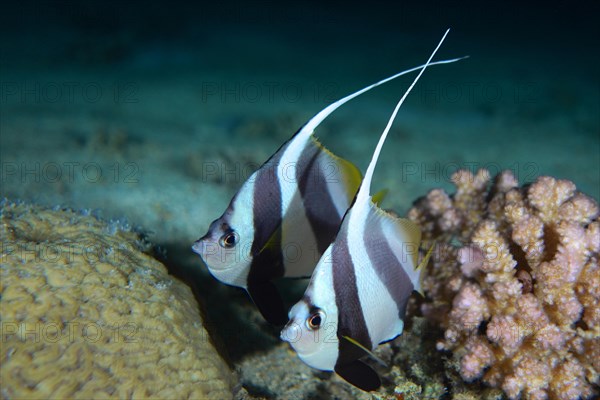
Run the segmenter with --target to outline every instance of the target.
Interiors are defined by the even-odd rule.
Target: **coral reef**
[[[520,187],[514,175],[508,171],[500,173],[491,185],[489,173],[482,169],[475,174],[462,170],[452,176],[457,191],[452,197],[440,189],[433,190],[409,211],[409,217],[423,228],[425,239],[437,241],[435,255],[423,284],[428,299],[420,306],[424,316],[445,328],[444,338],[438,342],[438,349],[452,351],[455,365],[465,381],[480,379],[489,386],[501,388],[510,399],[565,399],[590,398],[599,394],[600,352],[600,228],[598,205],[594,200],[578,192],[573,182],[540,176],[533,184]]]
[[[165,267],[148,254],[150,247],[140,234],[117,221],[106,223],[92,216],[67,210],[50,209],[4,201],[0,205],[0,241],[1,245],[0,272],[1,348],[0,393],[2,398],[231,398],[233,381],[230,370],[214,348],[204,327],[197,304],[189,288],[169,275]]]
[[[423,316],[408,319],[403,334],[394,340],[379,346],[374,353],[387,364],[386,368],[367,356],[364,360],[377,371],[383,382],[382,387],[375,392],[364,392],[349,384],[334,373],[316,370],[297,360],[297,356],[287,343],[276,342],[268,349],[248,355],[239,363],[240,379],[243,387],[236,395],[235,400],[274,399],[354,399],[359,400],[438,399],[447,398],[451,387],[453,399],[461,399],[502,400],[500,390],[467,387],[456,371],[444,370],[442,354],[436,350],[437,331]],[[263,317],[257,313],[256,317],[257,321]]]

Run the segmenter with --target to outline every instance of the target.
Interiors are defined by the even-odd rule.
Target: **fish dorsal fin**
[[[370,85],[342,98],[327,106],[310,119],[296,134],[295,138],[304,141],[313,133],[317,126],[338,108],[349,101],[374,88],[406,74],[422,69],[425,65],[421,65],[406,70],[381,80]],[[431,62],[427,65],[438,65],[452,63],[467,57],[460,57],[458,58]]]
[[[344,190],[353,190],[352,196],[360,185],[360,171],[350,162],[336,156],[319,143],[312,135],[317,126],[339,107],[358,96],[372,89],[389,81],[417,70],[424,67],[423,65],[417,67],[411,68],[381,80],[370,85],[340,99],[321,110],[306,123],[290,140],[280,147],[280,148],[263,166],[276,161],[276,155],[288,148],[294,149],[290,153],[299,154],[309,140],[313,138],[313,143],[323,149],[325,154],[333,159],[335,163],[340,168],[343,178],[347,180]],[[265,240],[262,250],[273,244],[270,239],[276,234],[275,228],[264,234],[269,238]],[[457,58],[433,62],[428,65],[438,65],[452,63],[467,57]]]
[[[414,289],[420,289],[419,272],[417,270],[418,250],[422,234],[416,224],[407,219],[397,217],[383,210],[376,205],[370,195],[370,190],[373,174],[383,145],[399,109],[422,74],[429,64],[446,37],[449,31],[447,30],[440,41],[419,73],[397,104],[378,142],[352,207],[348,212],[342,225],[350,233],[349,226],[362,227],[361,232],[382,232],[381,240],[385,241],[408,276]],[[377,262],[389,263],[393,261],[387,260],[381,260]],[[356,235],[356,228],[354,228],[351,235]]]
[[[449,31],[449,28],[445,33],[425,64],[421,66],[419,74],[418,74],[397,104],[391,116],[385,129],[380,138],[371,160],[369,164],[362,183],[358,193],[356,203],[362,203],[366,204],[369,197],[371,183],[375,167],[384,143],[391,127],[400,108],[410,92],[425,70],[430,65],[432,65],[431,61],[434,56],[446,37]]]

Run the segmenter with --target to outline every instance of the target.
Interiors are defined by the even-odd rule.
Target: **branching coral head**
[[[491,386],[502,388],[509,398],[552,399],[590,398],[599,394],[600,352],[600,228],[598,204],[595,200],[577,191],[574,183],[549,177],[541,177],[529,186],[519,187],[515,176],[508,170],[499,174],[491,184],[488,171],[479,171],[474,175],[467,171],[458,171],[452,179],[458,190],[451,196],[440,189],[433,190],[410,210],[409,217],[422,226],[424,238],[437,240],[444,251],[437,251],[423,284],[428,300],[422,306],[423,314],[434,322],[440,322],[445,331],[444,337],[438,344],[439,349],[452,351],[462,377],[468,381],[479,379]],[[458,240],[464,244],[457,248],[452,245]]]

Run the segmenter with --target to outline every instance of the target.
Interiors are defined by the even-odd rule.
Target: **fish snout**
[[[201,256],[214,253],[217,249],[213,248],[217,245],[215,240],[212,236],[210,229],[206,234],[195,241],[192,246],[193,251]]]
[[[291,319],[285,326],[282,330],[280,334],[280,338],[284,341],[289,343],[293,343],[299,340],[302,335],[302,331],[301,326],[297,323],[295,319]]]
[[[199,255],[201,255],[205,252],[203,251],[205,246],[203,241],[204,237],[203,237],[194,242],[192,246],[192,250]]]

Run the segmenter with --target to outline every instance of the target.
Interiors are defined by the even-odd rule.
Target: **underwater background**
[[[220,346],[250,395],[276,397],[293,389],[296,397],[328,393],[323,387],[303,389],[289,375],[305,381],[328,378],[305,366],[278,340],[278,333],[263,322],[242,291],[215,283],[189,246],[206,231],[210,222],[220,216],[243,181],[308,119],[331,102],[380,79],[425,62],[447,27],[452,29],[435,59],[471,56],[462,62],[428,68],[399,113],[375,172],[374,187],[390,189],[383,206],[404,215],[414,201],[436,186],[451,190],[450,176],[458,169],[488,168],[492,175],[509,168],[523,184],[545,175],[573,180],[579,190],[598,200],[600,196],[600,69],[598,5],[585,2],[544,2],[544,8],[517,2],[456,2],[424,1],[417,4],[370,1],[323,4],[314,0],[285,4],[270,1],[209,3],[117,1],[29,1],[0,5],[0,126],[1,198],[92,210],[103,217],[143,227],[152,242],[166,250],[167,265],[197,289]],[[367,93],[340,108],[319,127],[315,134],[329,150],[355,163],[364,172],[377,141],[395,105],[414,77],[406,76]]]

